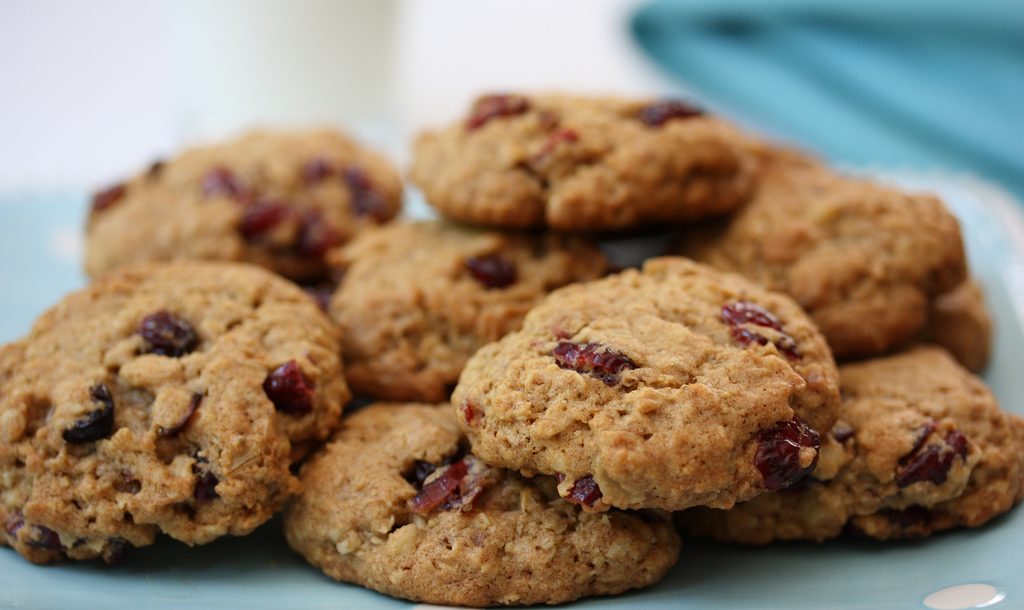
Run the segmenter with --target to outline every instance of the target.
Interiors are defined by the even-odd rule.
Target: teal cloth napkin
[[[865,165],[970,171],[997,181],[1024,201],[1024,0],[861,0],[841,3],[816,0],[661,0],[642,6],[632,17],[630,28],[637,43],[657,64],[692,87],[705,102],[738,116],[774,136],[815,150],[834,161]]]

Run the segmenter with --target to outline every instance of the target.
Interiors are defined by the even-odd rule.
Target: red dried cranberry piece
[[[933,444],[925,445],[926,438],[937,428],[933,421],[929,421],[922,429],[911,451],[900,460],[896,476],[896,482],[899,487],[905,487],[918,482],[929,481],[937,485],[944,483],[956,457],[966,459],[968,448],[967,437],[959,430],[951,430],[945,438],[943,444]]]
[[[103,561],[108,565],[114,565],[120,562],[129,551],[134,548],[133,545],[123,538],[116,537],[108,539],[108,544],[102,556]]]
[[[472,425],[479,415],[474,405],[468,401],[464,401],[460,407],[460,410],[465,422],[469,425]]]
[[[315,184],[321,182],[334,174],[337,171],[332,162],[324,158],[314,158],[306,163],[302,169],[302,174],[304,182],[308,185]]]
[[[201,189],[204,196],[209,197],[226,197],[241,201],[248,199],[249,193],[247,185],[230,170],[221,166],[210,169],[201,179]]]
[[[500,117],[507,117],[525,113],[530,107],[529,100],[523,96],[503,94],[482,96],[474,104],[466,123],[466,129],[474,130],[479,128],[491,120]]]
[[[531,158],[531,162],[535,163],[540,161],[552,153],[551,152],[561,144],[575,142],[579,139],[579,135],[575,130],[568,128],[562,128],[551,133],[541,150]]]
[[[276,202],[263,201],[246,208],[242,215],[239,225],[239,231],[246,240],[250,242],[256,241],[266,233],[272,230],[290,218],[293,213],[293,208],[287,204]]]
[[[378,221],[386,220],[388,208],[381,194],[374,185],[366,172],[356,165],[347,167],[343,174],[343,179],[349,188],[352,195],[352,208],[357,216],[368,216]]]
[[[319,210],[308,210],[303,213],[300,223],[299,235],[295,247],[296,252],[302,256],[311,257],[322,257],[326,251],[340,243],[341,239],[337,232],[323,217]]]
[[[755,464],[762,475],[765,488],[769,491],[777,491],[794,485],[810,474],[817,463],[817,454],[808,466],[801,465],[800,455],[803,449],[810,448],[817,452],[820,446],[819,434],[796,416],[793,420],[777,423],[771,428],[761,431],[755,456]]]
[[[770,340],[763,335],[745,328],[743,324],[750,324],[766,328],[771,328],[779,333],[779,337],[772,342],[780,352],[792,359],[800,359],[800,354],[796,342],[791,336],[784,332],[782,322],[773,314],[758,305],[748,301],[739,301],[722,306],[721,315],[724,322],[729,326],[732,337],[743,346],[753,343],[766,346]]]
[[[619,383],[621,371],[638,368],[636,363],[627,356],[600,344],[594,343],[576,343],[560,341],[551,352],[560,368],[574,370],[581,374],[586,373],[599,379],[609,386]]]
[[[194,393],[191,398],[189,406],[185,414],[174,424],[167,428],[158,425],[156,432],[158,437],[165,438],[176,436],[191,420],[199,407],[203,398],[203,394]]]
[[[289,415],[300,416],[310,413],[313,409],[315,395],[314,391],[315,387],[302,372],[295,360],[290,360],[272,371],[266,378],[263,384],[263,388],[265,393],[274,405],[276,409]]]
[[[852,426],[844,422],[837,422],[833,427],[830,433],[834,440],[841,444],[844,443],[855,435],[855,432]]]
[[[206,471],[198,472],[196,476],[193,497],[198,502],[209,502],[220,497],[215,488],[220,481],[212,472]],[[193,465],[193,472],[197,468]]]
[[[497,254],[490,254],[479,257],[470,257],[465,259],[464,265],[474,279],[487,288],[492,289],[505,288],[516,283],[518,277],[516,263]]]
[[[60,541],[59,535],[54,531],[46,527],[33,524],[32,529],[33,536],[25,542],[31,547],[54,551],[63,551],[64,548]]]
[[[159,311],[144,318],[140,323],[136,332],[144,339],[147,345],[143,353],[150,353],[170,357],[180,357],[190,353],[198,346],[199,338],[189,323],[183,319],[166,311]]]
[[[959,429],[954,429],[948,433],[945,439],[946,444],[963,459],[966,460],[968,452],[968,442],[966,437]]]
[[[92,199],[91,208],[92,213],[98,213],[112,206],[122,199],[126,193],[127,189],[124,184],[119,183],[102,190],[94,194]]]
[[[423,484],[427,477],[435,471],[437,467],[432,463],[421,460],[415,460],[410,470],[403,474],[403,478],[411,484],[417,489],[422,489]]]
[[[15,514],[10,515],[4,526],[4,530],[9,537],[13,539],[17,533],[25,524],[23,516],[20,512],[13,513]]]
[[[73,425],[63,431],[62,436],[66,442],[78,444],[100,440],[110,435],[114,425],[114,402],[109,389],[103,382],[94,385],[90,390],[90,397],[93,402],[99,404],[100,408],[94,410],[83,418],[75,421]]]
[[[592,477],[588,475],[576,480],[570,489],[568,495],[565,499],[571,503],[580,505],[590,508],[595,503],[602,498],[602,493],[597,483]]]
[[[651,103],[640,110],[639,117],[644,124],[654,127],[658,127],[671,120],[689,118],[703,115],[704,111],[698,107],[682,101],[676,100],[667,100]]]
[[[907,529],[927,523],[930,518],[930,512],[925,508],[917,505],[913,505],[903,510],[892,509],[888,509],[881,511],[888,519],[893,524],[903,529]]]
[[[469,468],[466,460],[459,460],[451,465],[431,482],[423,486],[419,493],[411,499],[411,509],[415,514],[426,515],[444,504],[458,488],[460,483],[468,474]]]

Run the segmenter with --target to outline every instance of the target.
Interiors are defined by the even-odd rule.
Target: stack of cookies
[[[849,532],[880,539],[917,538],[941,529],[980,526],[1024,498],[1024,420],[1003,411],[978,376],[988,359],[990,322],[979,286],[969,279],[958,223],[939,200],[840,175],[806,155],[772,146],[685,102],[489,94],[478,99],[462,121],[416,139],[411,177],[443,220],[398,221],[403,183],[388,162],[338,132],[258,132],[215,146],[187,151],[95,196],[87,227],[86,269],[94,281],[41,316],[26,337],[0,349],[0,539],[33,562],[101,558],[109,562],[163,534],[192,545],[250,532],[280,510],[290,546],[331,577],[411,600],[472,606],[553,604],[652,585],[677,561],[682,535],[753,544],[799,539],[823,541]],[[602,252],[601,238],[670,235],[670,250],[623,271]]]

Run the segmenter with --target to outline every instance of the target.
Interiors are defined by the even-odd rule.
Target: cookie
[[[877,539],[914,538],[955,527],[976,527],[1009,510],[1024,497],[1024,420],[1001,410],[988,388],[939,347],[923,346],[901,354],[843,366],[840,370],[843,396],[841,417],[824,441],[818,468],[803,487],[784,493],[763,495],[728,511],[696,509],[682,513],[679,519],[685,532],[733,542],[761,544],[777,540],[824,540],[838,536],[849,528]]]
[[[415,143],[411,177],[429,201],[442,215],[473,224],[509,228],[548,226],[560,230],[610,230],[660,222],[677,222],[729,212],[748,197],[753,186],[754,158],[745,151],[744,138],[733,126],[683,102],[559,96],[486,95],[477,99],[466,118],[440,131],[423,133]]]
[[[331,300],[330,313],[342,330],[347,379],[354,392],[380,399],[437,402],[447,399],[467,359],[483,344],[497,339],[520,326],[527,311],[549,291],[572,282],[600,277],[609,268],[603,254],[592,244],[582,239],[550,235],[480,231],[444,222],[397,223],[364,234],[329,257],[343,281]]]
[[[924,332],[924,340],[944,347],[964,366],[973,372],[980,372],[985,369],[991,352],[992,332],[992,320],[985,303],[984,293],[979,283],[972,278],[954,289],[933,299],[930,304],[928,324]]]
[[[614,594],[656,583],[677,560],[680,542],[666,513],[613,511],[605,514],[590,514],[558,497],[551,477],[524,478],[515,473],[488,466],[465,451],[465,440],[448,405],[374,404],[357,412],[327,447],[302,468],[304,492],[291,503],[285,513],[285,532],[290,546],[335,580],[355,583],[392,596],[429,603],[474,606],[558,604],[586,596]]]
[[[390,220],[400,211],[402,187],[398,172],[386,161],[335,130],[288,132],[257,131],[215,145],[188,150],[168,161],[156,163],[136,177],[95,194],[86,229],[85,269],[93,277],[129,263],[189,259],[253,262],[300,282],[318,281],[325,272],[324,254],[332,247],[344,243],[361,230]]]
[[[225,534],[244,535],[271,517],[300,486],[289,469],[292,446],[324,439],[335,429],[348,394],[340,364],[338,331],[300,288],[255,266],[227,263],[182,262],[133,266],[106,276],[85,289],[70,295],[40,317],[25,338],[0,348],[0,520],[4,527],[0,540],[34,562],[101,557],[112,562],[128,548],[149,545],[160,532],[188,544],[203,544]]]
[[[557,475],[560,494],[592,511],[610,507],[678,510],[695,505],[724,506],[797,483],[816,463],[820,431],[830,430],[838,410],[838,372],[824,339],[790,297],[761,289],[749,281],[681,258],[650,259],[641,270],[630,269],[617,275],[556,290],[526,316],[523,329],[480,349],[467,364],[452,397],[476,455],[488,463],[524,472]]]
[[[684,230],[677,252],[717,267],[743,275],[771,289],[788,293],[806,310],[825,335],[837,359],[876,355],[912,339],[926,326],[930,300],[958,286],[966,277],[964,250],[957,221],[937,198],[929,195],[906,193],[865,180],[841,176],[808,158],[784,151],[765,152],[756,195],[731,218],[716,225]]]

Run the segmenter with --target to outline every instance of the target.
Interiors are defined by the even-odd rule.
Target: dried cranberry
[[[539,162],[549,155],[561,144],[575,142],[579,139],[579,135],[575,130],[568,128],[563,128],[555,131],[550,134],[543,147],[531,158],[531,162]]]
[[[945,439],[946,444],[963,459],[966,460],[968,452],[968,442],[966,437],[959,429],[954,429],[948,433]]]
[[[378,221],[386,220],[388,213],[388,207],[383,197],[364,170],[354,165],[346,168],[343,174],[343,178],[352,195],[352,208],[357,216],[368,216]]]
[[[479,415],[474,405],[468,401],[464,401],[460,407],[460,410],[465,422],[469,425],[473,425],[474,422]]]
[[[729,326],[733,338],[742,345],[748,345],[754,343],[765,345],[769,344],[769,339],[763,335],[745,328],[744,323],[772,329],[778,332],[779,336],[772,342],[780,352],[792,359],[800,359],[800,354],[796,342],[791,336],[784,332],[782,322],[774,315],[760,306],[748,301],[739,301],[722,306],[721,315],[724,322]]]
[[[900,460],[896,476],[896,482],[899,487],[905,487],[918,482],[929,481],[937,485],[944,483],[956,457],[966,459],[968,451],[968,440],[960,430],[953,430],[948,433],[942,444],[924,444],[929,435],[936,429],[935,422],[929,421],[922,429],[911,451]]]
[[[516,283],[518,276],[515,262],[507,259],[497,254],[491,254],[479,257],[470,257],[465,259],[464,265],[474,279],[488,289],[505,288]]]
[[[323,158],[315,158],[305,163],[302,169],[302,174],[304,182],[308,185],[319,183],[326,179],[335,173],[336,169],[330,160]]]
[[[407,472],[403,474],[403,478],[411,484],[417,489],[421,489],[426,478],[436,470],[436,466],[432,463],[421,460],[415,460],[411,468]]]
[[[667,100],[652,103],[644,107],[640,110],[639,117],[644,124],[654,127],[658,127],[671,120],[689,118],[703,115],[704,113],[702,109],[685,102],[677,100]]]
[[[930,518],[930,512],[924,507],[913,505],[903,510],[891,509],[886,509],[881,511],[888,519],[893,524],[903,529],[907,529],[927,523]]]
[[[762,475],[765,488],[769,491],[777,491],[794,485],[810,474],[817,463],[817,453],[809,465],[801,465],[801,454],[806,447],[817,451],[820,446],[820,436],[797,416],[792,420],[778,423],[770,428],[760,432],[755,457],[755,464]]]
[[[62,551],[64,548],[60,541],[59,535],[54,531],[46,527],[37,525],[32,525],[32,531],[33,535],[25,543],[31,547],[54,551]]]
[[[596,481],[590,476],[585,476],[575,481],[570,489],[568,495],[565,499],[571,503],[580,505],[590,508],[595,503],[602,498],[602,493]]]
[[[336,230],[325,220],[320,212],[316,210],[306,210],[301,218],[298,238],[295,247],[296,252],[302,256],[311,257],[322,257],[327,250],[339,244],[341,240]]]
[[[300,416],[310,413],[313,409],[315,395],[314,391],[315,387],[302,372],[295,360],[290,360],[272,371],[266,378],[263,384],[264,392],[274,405],[276,409],[290,415]]]
[[[66,442],[78,444],[99,440],[110,435],[114,425],[114,402],[109,389],[103,382],[94,385],[90,390],[90,397],[93,402],[99,404],[100,408],[93,410],[83,418],[75,421],[73,425],[63,431],[62,436]]]
[[[123,538],[116,537],[108,539],[108,544],[102,555],[103,561],[108,565],[114,565],[120,562],[130,549],[134,548],[133,545]]]
[[[458,488],[459,484],[468,473],[468,464],[464,459],[452,464],[443,472],[428,484],[424,485],[418,494],[411,499],[411,510],[415,513],[422,515],[428,514],[445,503]]]
[[[844,443],[855,435],[854,428],[845,422],[837,422],[833,427],[830,433],[834,440],[841,444]]]
[[[522,96],[502,94],[482,96],[474,104],[466,123],[466,129],[473,130],[479,128],[494,118],[512,116],[524,113],[529,109],[530,105],[528,99]]]
[[[285,203],[261,201],[245,209],[239,223],[239,231],[248,242],[256,241],[264,235],[292,217],[293,208]]]
[[[179,357],[189,354],[197,347],[199,340],[197,335],[190,324],[182,318],[166,311],[159,311],[144,318],[140,323],[136,332],[144,339],[147,345],[144,353],[149,353],[171,357]]]
[[[242,201],[247,200],[249,196],[248,187],[232,171],[222,166],[211,168],[201,179],[201,189],[204,196],[209,197],[226,197]]]
[[[98,213],[112,206],[123,198],[126,193],[127,189],[124,184],[119,183],[102,190],[94,194],[92,200],[91,209],[92,213]]]
[[[560,368],[574,370],[579,373],[587,373],[599,379],[609,386],[619,383],[621,371],[635,369],[638,365],[627,356],[600,344],[594,343],[576,343],[560,341],[551,352]]]
[[[189,406],[184,415],[176,422],[172,426],[165,428],[162,426],[158,426],[156,432],[158,437],[166,438],[175,436],[189,423],[199,407],[203,398],[203,394],[194,393],[191,398]]]
[[[207,502],[219,498],[219,495],[215,489],[220,480],[211,472],[206,471],[197,473],[193,494],[194,498],[197,502]],[[195,472],[195,467],[192,468]]]
[[[20,512],[10,515],[5,524],[4,529],[8,537],[14,538],[19,530],[25,525],[24,519]]]

